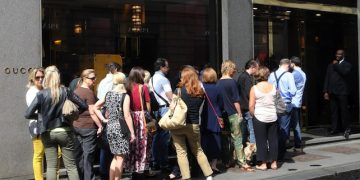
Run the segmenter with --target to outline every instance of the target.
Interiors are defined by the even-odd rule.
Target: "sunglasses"
[[[39,81],[40,79],[44,79],[44,76],[37,76],[36,75],[35,80]]]
[[[90,77],[92,78],[87,77],[85,78],[89,79],[93,81],[96,80],[96,77]]]

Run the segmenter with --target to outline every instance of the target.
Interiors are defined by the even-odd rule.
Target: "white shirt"
[[[113,78],[113,74],[109,73],[108,73],[105,78],[101,80],[98,86],[97,93],[97,98],[99,99],[103,99],[101,98],[105,97],[106,93],[112,90],[113,88],[113,81],[112,83]],[[125,79],[125,74],[124,74],[120,72],[117,72],[124,76]]]
[[[339,61],[339,65],[340,64],[344,61],[344,57],[343,59]]]
[[[35,86],[31,86],[28,90],[26,94],[26,102],[27,106],[31,106],[30,105],[35,98],[37,93],[39,92],[39,88],[38,90]]]
[[[171,86],[170,82],[161,71],[157,71],[153,76],[150,81],[149,85],[155,87],[151,87],[150,90],[156,91],[155,96],[160,106],[165,105],[166,105],[166,102],[163,101],[157,94],[158,94],[164,98],[168,103],[169,101],[165,93],[168,92],[172,92]]]
[[[31,86],[28,90],[26,94],[26,102],[27,106],[30,106],[32,102],[35,98],[37,94],[40,90],[35,87],[36,86]],[[33,138],[40,133],[39,129],[39,125],[35,119],[31,119],[29,122],[29,126],[30,136]]]
[[[276,109],[275,105],[275,101],[276,89],[274,85],[272,89],[270,92],[266,93],[261,92],[257,87],[256,85],[252,87],[254,87],[255,99],[255,109],[254,116],[260,121],[266,123],[275,122],[277,119]]]

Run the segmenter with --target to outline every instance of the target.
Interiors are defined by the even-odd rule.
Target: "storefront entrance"
[[[357,29],[357,16],[352,14],[326,12],[301,9],[297,9],[285,7],[254,4],[254,54],[260,60],[262,64],[268,66],[273,70],[277,69],[279,60],[284,57],[299,56],[303,61],[303,69],[307,76],[307,80],[302,113],[303,117],[302,121],[302,125],[309,128],[321,126],[326,127],[331,124],[329,103],[323,99],[323,84],[327,66],[335,57],[335,51],[340,48],[346,49],[346,60],[350,62],[353,66],[351,79],[352,85],[351,103],[352,121],[353,124],[358,124],[359,120],[358,109],[359,102],[358,91],[358,52]]]

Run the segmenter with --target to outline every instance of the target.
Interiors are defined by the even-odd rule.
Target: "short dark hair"
[[[281,58],[279,65],[288,64],[290,64],[291,63],[289,59],[287,58],[283,58],[282,60]]]
[[[108,72],[113,72],[116,68],[117,71],[121,71],[122,67],[121,65],[115,62],[110,62],[112,63],[106,64],[106,68]]]
[[[252,67],[256,67],[258,64],[258,62],[256,60],[252,59],[251,59],[247,61],[245,65],[245,68],[246,70]]]
[[[290,59],[291,63],[293,63],[297,66],[301,66],[302,62],[301,64],[301,59],[300,58],[296,56],[292,56]]]
[[[157,59],[154,64],[154,71],[159,71],[161,67],[162,67],[166,66],[166,62],[168,62],[168,60],[164,58],[157,58]]]

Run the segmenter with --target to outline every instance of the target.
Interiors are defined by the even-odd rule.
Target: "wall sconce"
[[[74,27],[74,33],[79,34],[83,33],[82,32],[82,28],[80,24],[75,24]]]
[[[53,43],[58,46],[60,46],[62,44],[62,40],[54,40]]]

